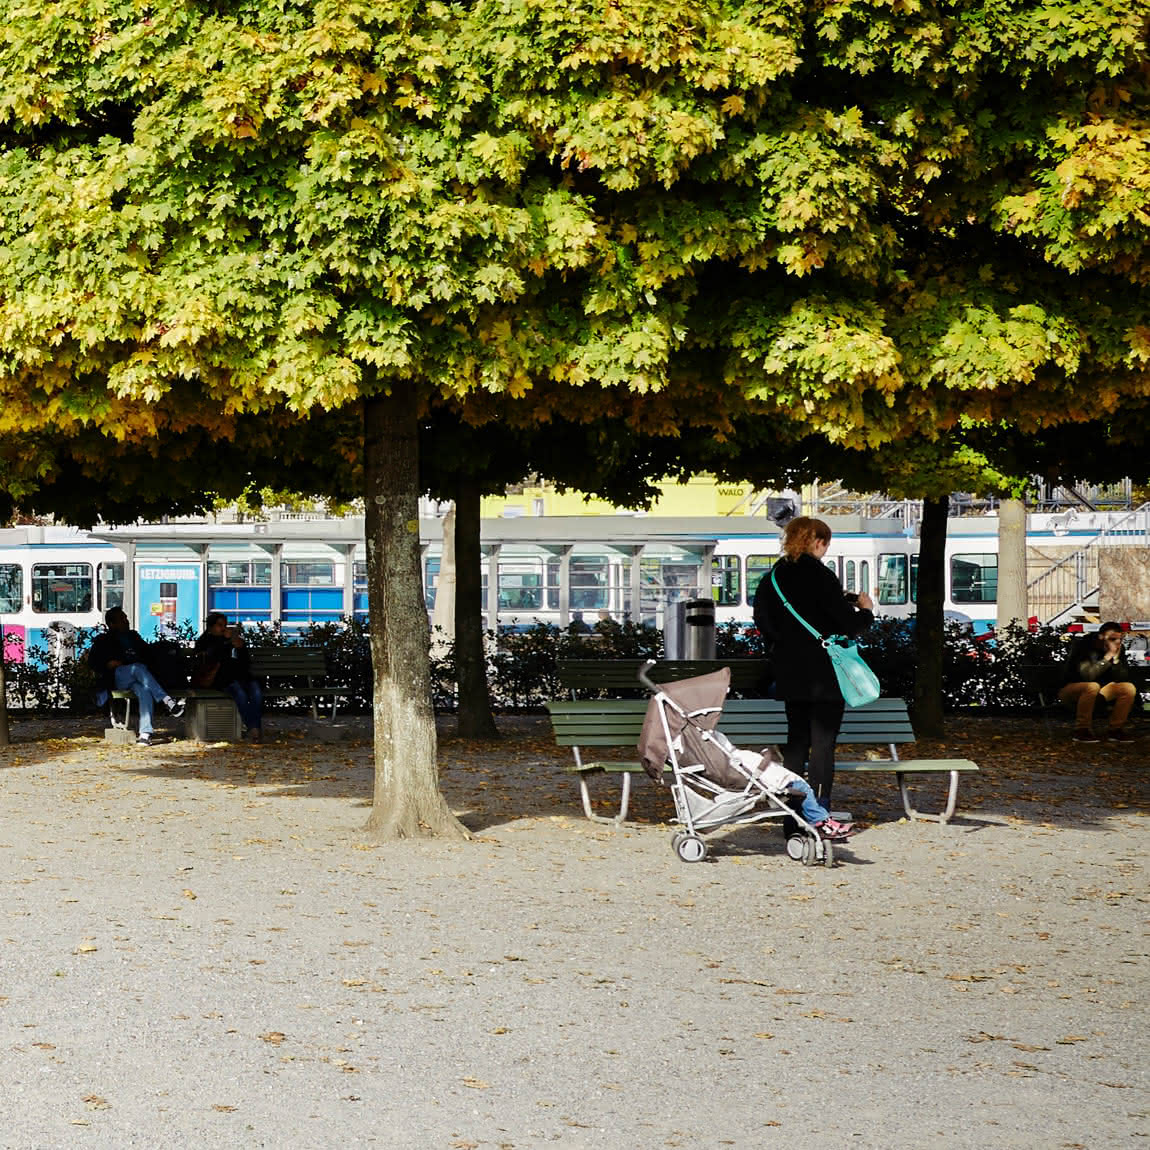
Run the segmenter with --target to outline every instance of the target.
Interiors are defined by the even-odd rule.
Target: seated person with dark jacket
[[[97,636],[85,657],[90,668],[99,679],[104,690],[131,691],[138,699],[140,712],[138,742],[145,746],[151,743],[155,702],[163,702],[175,718],[183,716],[185,704],[172,698],[145,665],[150,645],[131,627],[123,609],[115,606],[105,613],[106,631]]]
[[[1133,740],[1135,736],[1123,728],[1136,697],[1136,691],[1123,645],[1123,629],[1118,622],[1106,622],[1095,633],[1081,636],[1072,643],[1065,665],[1066,682],[1059,692],[1059,699],[1076,707],[1076,727],[1073,737],[1078,742],[1099,742],[1093,731],[1093,712],[1097,700],[1100,696],[1113,704],[1106,738],[1112,741],[1125,742]]]
[[[205,618],[205,630],[195,643],[196,671],[192,682],[228,692],[233,697],[251,742],[260,742],[262,735],[262,692],[259,682],[251,675],[250,656],[239,628],[228,629],[226,615],[214,611]]]

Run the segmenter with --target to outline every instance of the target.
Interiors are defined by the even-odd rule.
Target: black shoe
[[[1073,741],[1083,743],[1097,743],[1101,740],[1088,728],[1079,728],[1074,731],[1072,737]]]
[[[186,700],[172,700],[168,705],[171,716],[177,719],[183,718],[186,708]]]
[[[145,733],[137,736],[136,744],[140,746],[148,746],[152,745],[152,738],[151,734]]]
[[[1111,742],[1128,743],[1136,741],[1137,737],[1134,733],[1120,729],[1108,731],[1107,736],[1107,740]]]

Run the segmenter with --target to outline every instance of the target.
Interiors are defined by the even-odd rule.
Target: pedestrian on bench
[[[1112,705],[1106,738],[1115,742],[1131,742],[1136,737],[1124,727],[1137,696],[1124,646],[1124,633],[1121,624],[1107,621],[1094,633],[1081,636],[1072,643],[1065,665],[1066,681],[1058,696],[1061,701],[1075,708],[1076,716],[1073,740],[1084,743],[1100,741],[1093,728],[1094,708],[1100,696]]]
[[[91,670],[99,679],[104,691],[130,691],[137,697],[139,708],[138,745],[148,745],[152,743],[154,707],[156,702],[162,702],[176,719],[183,717],[185,702],[175,700],[158,681],[146,665],[150,645],[130,625],[130,621],[121,607],[113,607],[105,613],[106,631],[95,638],[85,657]]]

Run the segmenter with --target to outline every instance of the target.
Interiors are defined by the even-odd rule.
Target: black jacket
[[[109,662],[117,662],[121,664],[147,663],[150,647],[135,630],[115,631],[106,630],[95,638],[86,655],[88,666],[106,690],[114,689],[114,669],[108,666]]]
[[[1101,686],[1114,682],[1130,681],[1130,669],[1125,650],[1120,650],[1117,661],[1109,664],[1103,661],[1105,651],[1099,643],[1096,633],[1081,636],[1072,642],[1064,667],[1064,683],[1096,682]]]
[[[828,701],[842,698],[830,660],[819,640],[800,624],[782,603],[767,573],[759,583],[754,600],[754,621],[771,648],[771,659],[776,679],[775,694],[782,699],[816,701]],[[774,568],[780,588],[793,608],[823,636],[836,635],[855,637],[871,625],[874,617],[872,611],[854,606],[846,600],[837,576],[812,555],[804,554],[796,560],[781,559]]]
[[[222,688],[232,681],[247,682],[253,678],[250,666],[250,655],[246,646],[235,647],[229,637],[204,632],[197,639],[194,650],[198,662],[219,664],[212,686],[216,688]]]

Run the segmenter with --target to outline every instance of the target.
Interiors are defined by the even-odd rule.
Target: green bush
[[[659,630],[628,622],[602,621],[585,633],[541,623],[520,629],[506,628],[486,634],[488,680],[493,707],[499,711],[529,711],[561,693],[555,671],[558,659],[660,659],[664,648]],[[967,627],[951,623],[945,629],[943,656],[944,706],[949,710],[971,707],[998,709],[1033,708],[1034,702],[1021,675],[1021,666],[1061,661],[1068,638],[1065,628],[1041,627],[1034,631],[1012,626],[991,642],[975,640]],[[97,686],[82,659],[98,629],[79,630],[63,659],[40,644],[29,647],[21,660],[5,660],[10,708],[74,714],[90,708]],[[289,638],[278,625],[262,623],[245,624],[245,637],[252,648],[278,646],[295,641],[325,649],[329,684],[343,690],[342,710],[353,712],[370,711],[373,687],[368,629],[363,619],[314,624]],[[917,661],[911,622],[881,618],[860,638],[865,657],[880,678],[884,695],[911,698]],[[438,712],[455,711],[457,702],[453,643],[437,644],[431,662],[433,703]],[[720,659],[764,657],[764,639],[752,625],[722,624],[716,630],[716,653]],[[187,626],[174,637],[189,648],[196,634]]]

